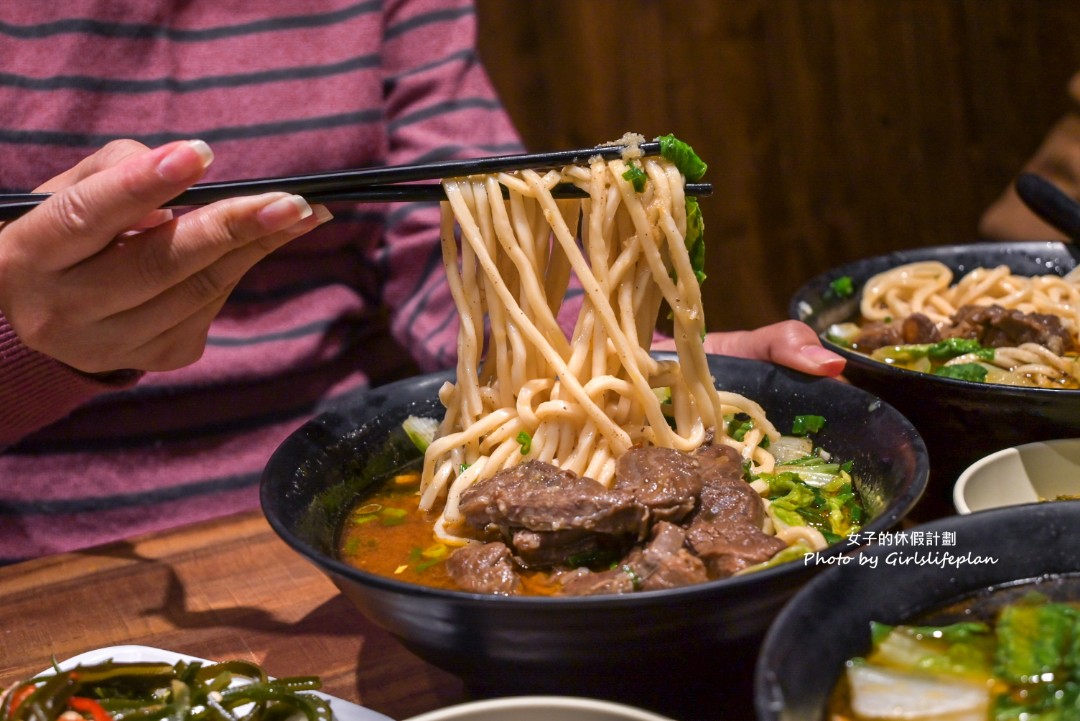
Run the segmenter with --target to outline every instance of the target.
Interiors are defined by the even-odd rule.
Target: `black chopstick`
[[[378,202],[438,202],[446,199],[442,185],[431,183],[419,184],[389,184],[364,186],[348,191],[325,191],[308,193],[303,196],[311,202],[321,203],[340,202],[367,203]],[[49,193],[0,195],[0,221],[12,220],[28,212],[49,197]],[[558,198],[580,198],[588,195],[585,191],[571,184],[561,184],[553,187],[553,195]],[[712,195],[712,185],[707,183],[687,183],[684,189],[686,196],[707,197]],[[181,207],[206,204],[215,201],[209,200],[199,203],[177,203],[181,196],[164,207]],[[244,193],[235,192],[223,197],[233,197]]]
[[[347,192],[355,188],[413,182],[528,169],[545,169],[584,164],[594,157],[617,158],[626,150],[626,145],[606,145],[592,148],[527,154],[517,154],[407,165],[385,166],[252,180],[197,184],[170,202],[172,206],[201,205],[230,197],[276,191],[286,192],[306,196],[326,192]],[[643,155],[658,155],[661,151],[659,141],[643,142],[639,146]]]
[[[314,193],[303,196],[311,202],[323,203],[332,202],[436,202],[447,199],[441,184],[404,184],[402,185],[385,185],[369,186],[349,192]],[[588,196],[587,191],[571,184],[560,184],[552,187],[552,196],[558,198],[583,198]],[[707,197],[712,195],[713,189],[710,183],[689,183],[684,186],[684,195],[696,197]],[[503,191],[504,196],[508,196],[508,191],[504,186]]]
[[[382,185],[529,169],[545,169],[584,164],[594,157],[609,159],[620,157],[627,149],[627,145],[613,144],[590,148],[538,153],[516,154],[405,165],[385,166],[302,175],[196,184],[163,207],[182,207],[203,205],[231,197],[277,191],[292,193],[308,197],[328,193],[343,194],[362,187]],[[47,198],[49,194],[31,194],[0,195],[0,221],[19,217]],[[650,141],[638,144],[642,155],[649,156],[661,154],[660,141]],[[408,197],[393,197],[386,200],[408,200]]]

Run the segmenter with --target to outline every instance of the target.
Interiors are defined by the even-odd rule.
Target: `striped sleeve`
[[[387,3],[382,61],[385,80],[390,163],[407,163],[522,152],[521,142],[474,51],[477,28],[472,2],[417,1]],[[391,309],[391,329],[400,344],[410,349],[422,369],[431,370],[452,365],[456,352],[457,316],[442,267],[438,241],[439,209],[429,204],[410,204],[391,209],[386,237],[378,258],[385,277],[384,299]]]

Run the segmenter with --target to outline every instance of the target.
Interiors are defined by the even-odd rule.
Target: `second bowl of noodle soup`
[[[1011,348],[969,348],[985,341],[945,338],[950,333],[978,335],[950,323],[955,315],[1000,313],[1001,317],[986,321],[988,327],[1020,327],[1025,313],[1053,315],[1052,305],[1027,302],[1041,292],[1036,282],[1065,288],[1052,298],[1064,309],[1050,334],[1075,337],[1080,307],[1068,294],[1080,295],[1078,280],[1065,281],[1077,265],[1074,248],[1057,242],[1011,242],[1007,243],[975,243],[906,250],[845,263],[810,280],[791,298],[790,315],[811,325],[826,346],[846,357],[845,378],[896,406],[920,430],[931,454],[931,476],[926,518],[951,512],[951,485],[968,465],[988,454],[1016,444],[1080,435],[1080,391],[1072,381],[1061,381],[1061,375],[1075,373],[1077,348],[1058,342],[1058,353],[1021,341]],[[907,310],[920,309],[924,327],[934,323],[947,329],[935,337],[938,350],[953,356],[954,371],[928,372],[930,359],[922,370],[899,363],[883,362],[855,349],[844,334],[868,315],[869,297],[886,298],[873,313],[878,323],[898,327]],[[1022,385],[1004,384],[1003,377],[1037,369]],[[880,340],[884,345],[877,355],[905,352],[889,340]],[[928,341],[912,346],[924,354],[930,354],[936,343]],[[896,278],[897,269],[911,269],[906,280]],[[1013,373],[995,366],[999,364],[1017,367]],[[1004,311],[980,311],[995,304]],[[908,331],[917,337],[920,331],[909,326]]]

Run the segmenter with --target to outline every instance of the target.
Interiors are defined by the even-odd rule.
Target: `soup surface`
[[[799,559],[859,531],[865,516],[849,465],[830,458],[807,437],[788,436],[775,445],[779,460],[772,473],[752,474],[730,447],[707,445],[690,454],[663,448],[635,448],[621,459],[616,483],[610,490],[593,481],[536,461],[526,462],[468,488],[461,500],[472,542],[460,547],[440,541],[433,530],[438,515],[419,509],[419,458],[370,484],[345,517],[339,535],[339,557],[357,568],[399,580],[440,588],[509,595],[586,595],[652,590],[707,581]]]
[[[1064,721],[1077,717],[1080,707],[1080,576],[1061,577],[991,589],[901,625],[872,624],[872,650],[865,656],[852,658],[832,693],[827,721],[864,721],[888,719],[979,721]]]

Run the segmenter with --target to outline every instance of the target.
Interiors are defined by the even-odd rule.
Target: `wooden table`
[[[257,511],[79,552],[42,558],[0,568],[0,689],[49,667],[52,657],[61,660],[101,647],[131,644],[150,646],[217,661],[239,658],[258,662],[273,676],[319,675],[326,693],[363,705],[397,720],[475,698],[459,679],[419,659],[383,630],[366,620],[319,570],[281,541]],[[754,656],[742,648],[711,659],[686,659],[691,666],[709,669],[703,681],[693,682],[690,674],[674,668],[676,681],[638,686],[644,695],[635,699],[624,687],[607,693],[590,685],[587,693],[568,689],[535,691],[601,697],[650,708],[680,721],[752,721],[753,715],[750,691]],[[655,680],[657,669],[643,669],[643,678]],[[719,696],[725,698],[722,714],[716,705]],[[502,695],[488,689],[481,694]]]
[[[51,656],[61,660],[98,647],[128,644],[152,646],[214,660],[241,658],[258,662],[272,675],[320,675],[324,691],[398,719],[466,700],[462,682],[418,659],[393,638],[363,618],[321,572],[280,541],[257,511],[82,552],[48,557],[0,568],[0,688],[49,667]]]

